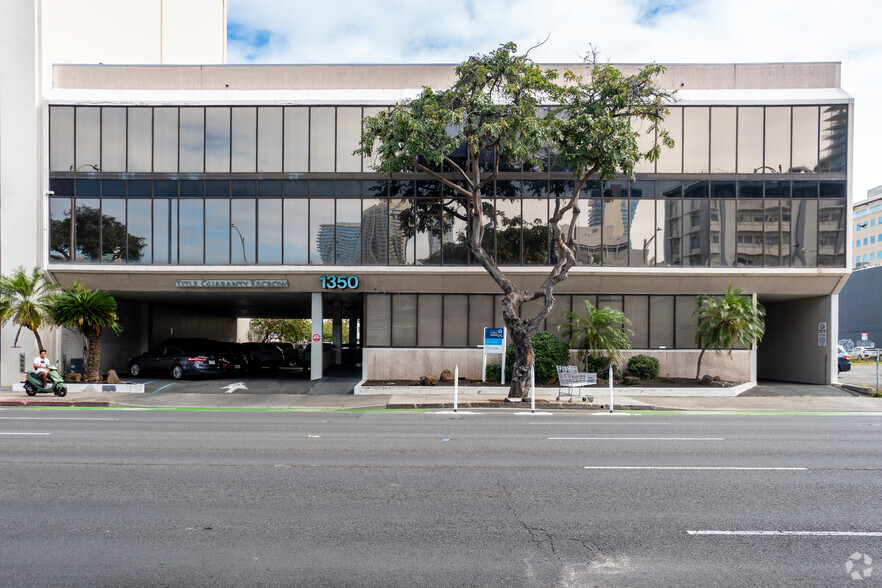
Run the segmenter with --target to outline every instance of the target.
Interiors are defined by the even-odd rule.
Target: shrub
[[[486,367],[486,378],[488,382],[496,383],[500,381],[501,371],[501,366],[498,364],[488,364]]]
[[[659,374],[659,359],[643,354],[639,354],[632,357],[628,360],[627,369],[631,374],[641,379],[648,380],[657,378]]]
[[[611,359],[605,356],[586,355],[584,359],[587,372],[597,374],[598,379],[606,379],[608,376]],[[612,363],[614,378],[622,379],[622,374],[616,363]]]
[[[544,385],[557,376],[556,365],[567,365],[569,361],[569,346],[548,332],[539,332],[531,337],[534,353],[535,382],[538,387]],[[505,381],[510,382],[512,377],[514,360],[514,344],[508,344],[506,352],[506,368]],[[497,364],[487,364],[487,382],[499,381],[501,367]]]

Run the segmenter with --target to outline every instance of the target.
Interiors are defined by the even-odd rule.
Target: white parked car
[[[864,347],[859,346],[852,349],[850,353],[852,357],[859,357],[865,359],[871,358],[875,359],[877,354],[880,351],[876,348],[872,348]]]

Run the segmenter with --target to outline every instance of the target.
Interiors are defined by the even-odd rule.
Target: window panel
[[[336,264],[341,265],[361,265],[362,236],[361,225],[362,214],[361,209],[361,199],[336,199]]]
[[[336,166],[336,172],[361,172],[361,155],[353,155],[353,151],[359,148],[361,137],[361,120],[362,116],[360,107],[338,107],[337,111],[336,132]]]
[[[467,347],[468,341],[468,327],[466,319],[468,316],[468,295],[454,295],[448,294],[443,297],[444,313],[445,318],[443,328],[443,345],[446,347]]]
[[[763,173],[787,173],[791,167],[790,161],[791,133],[791,112],[790,107],[767,107],[765,114],[765,160]]]
[[[374,347],[387,347],[391,345],[391,302],[392,296],[388,294],[367,294],[365,297],[365,346]]]
[[[232,108],[231,167],[232,172],[254,173],[256,169],[257,131],[257,109],[253,107],[239,107]]]
[[[792,164],[794,172],[818,172],[819,144],[819,112],[818,107],[793,107],[793,139]]]
[[[258,203],[258,241],[257,262],[264,265],[268,264],[275,265],[282,263],[282,199],[260,199]]]
[[[100,169],[105,172],[126,172],[126,109],[122,107],[104,107],[102,110],[101,155]]]
[[[393,347],[415,347],[417,342],[417,294],[394,294],[392,297],[391,313],[392,319],[391,323],[392,339],[391,343]]]
[[[735,200],[728,199],[724,200],[710,200],[710,221],[709,225],[710,243],[710,266],[715,267],[731,267],[735,265],[736,257],[736,221],[737,213]]]
[[[49,141],[50,145],[49,157],[50,161],[50,171],[71,171],[74,166],[74,146],[75,142],[74,127],[74,107],[51,107],[49,111],[50,117]]]
[[[764,267],[786,267],[790,265],[790,199],[771,199],[767,198],[764,202]]]
[[[205,134],[205,147],[206,151],[205,162],[205,171],[209,173],[216,172],[225,173],[230,171],[230,129],[231,119],[230,108],[226,107],[206,107]]]
[[[710,204],[709,200],[683,199],[683,210],[682,224],[684,236],[682,240],[683,254],[683,266],[696,267],[703,267],[709,265],[710,249]]]
[[[101,263],[126,263],[127,238],[126,211],[126,199],[114,199],[104,198],[101,202]]]
[[[603,249],[603,265],[620,266],[628,265],[629,233],[628,229],[631,219],[627,198],[615,199],[603,198]]]
[[[282,149],[282,125],[283,111],[281,107],[259,107],[257,111],[258,117],[257,153],[258,157],[257,172],[283,172]]]
[[[92,263],[98,263],[100,256],[100,200],[78,198],[76,202],[75,217],[75,253],[76,261]]]
[[[56,198],[52,197],[49,202],[50,224],[50,262],[72,262],[71,244],[73,241],[71,215],[72,198]]]
[[[468,213],[469,202],[465,198],[458,197],[454,199],[450,189],[444,188],[446,206],[442,214],[443,250],[443,264],[448,265],[463,265],[469,262],[468,227],[466,220]]]
[[[128,109],[127,163],[127,172],[152,172],[153,119],[153,109],[144,107],[133,107]]]
[[[180,109],[180,140],[179,144],[180,152],[180,172],[202,173],[204,169],[205,115],[205,109],[197,107],[185,107]]]
[[[442,342],[443,326],[442,322],[443,300],[443,296],[439,294],[426,294],[418,296],[418,340],[417,345],[421,347],[442,347]]]
[[[697,347],[695,340],[698,319],[695,310],[697,305],[695,296],[676,296],[675,325],[675,340],[676,348],[681,349],[693,349]]]
[[[309,230],[310,264],[326,264],[333,265],[335,261],[335,227],[334,220],[335,200],[328,198],[311,198],[310,203],[310,225]]]
[[[657,348],[670,349],[674,348],[674,296],[649,296],[650,314],[650,325],[649,348]]]
[[[100,123],[101,111],[99,107],[76,107],[76,166],[75,171],[91,172],[100,170]]]
[[[639,349],[647,348],[649,343],[649,296],[638,296],[626,295],[624,298],[624,313],[631,322],[630,328],[633,332],[629,339],[632,349]]]
[[[683,108],[679,107],[670,107],[670,113],[663,123],[662,127],[667,129],[675,144],[673,148],[662,147],[660,156],[656,165],[657,173],[681,173],[683,161]]]
[[[284,146],[283,151],[285,172],[309,172],[309,107],[284,107]]]
[[[388,201],[384,199],[364,199],[362,203],[363,211],[361,219],[362,227],[361,245],[363,265],[386,265],[388,261],[388,224],[389,218]]]
[[[656,265],[677,266],[682,264],[681,244],[682,236],[681,224],[682,208],[682,200],[676,199],[657,200],[656,218],[657,226],[662,228],[657,233],[656,255],[657,255]]]
[[[210,265],[215,264],[230,264],[231,233],[237,249],[240,245],[238,236],[230,221],[230,199],[220,199],[216,200],[206,199],[205,204],[205,263]]]
[[[845,224],[846,216],[845,201],[836,199],[820,199],[818,203],[818,266],[823,267],[845,267]]]
[[[737,109],[732,107],[711,107],[711,126],[710,169],[711,173],[734,173],[736,169],[736,157]]]
[[[128,245],[127,258],[127,263],[152,264],[152,248],[151,230],[152,202],[148,200],[129,200],[127,214]]]
[[[379,145],[379,141],[375,141],[371,158],[363,160],[363,171],[367,172],[370,171],[374,171],[374,167],[379,164],[379,151],[375,148]],[[388,109],[381,107],[363,107],[363,118],[375,116],[380,112]]]
[[[820,136],[820,149],[819,172],[845,173],[847,164],[848,130],[848,111],[847,106],[841,105],[821,107]]]
[[[154,113],[154,129],[153,166],[154,172],[178,172],[178,108],[155,108]]]
[[[658,233],[655,221],[655,200],[641,200],[632,198],[630,202],[631,219],[630,256],[630,266],[648,266],[655,265],[656,255],[656,238]]]
[[[495,227],[496,231],[496,262],[501,265],[521,264],[520,250],[521,240],[521,232],[523,221],[521,206],[521,197],[520,183],[516,181],[496,181],[497,197],[495,201],[496,219]]]
[[[473,294],[469,296],[469,314],[467,323],[468,329],[468,347],[474,348],[483,344],[483,329],[486,327],[494,328],[494,296],[488,295]],[[557,299],[565,298],[569,298],[564,296]],[[555,309],[558,303],[556,301]]]
[[[683,114],[684,133],[683,144],[684,173],[707,173],[709,169],[710,129],[710,109],[706,107],[689,107],[684,109]]]
[[[418,181],[416,186],[418,197],[415,201],[415,205],[417,216],[417,228],[415,240],[416,265],[437,265],[441,263],[442,230],[441,225],[441,204],[442,192],[440,183],[432,181]]]
[[[541,190],[542,198],[535,198],[525,197],[522,201],[523,229],[522,233],[523,243],[523,265],[548,265],[549,259],[548,202],[544,190]],[[529,182],[528,184],[536,184],[536,182]],[[540,182],[544,186],[546,182]]]
[[[411,198],[393,198],[389,199],[389,233],[388,252],[390,265],[406,265],[413,264],[415,258],[413,228],[413,210]],[[390,182],[390,186],[401,185],[401,182]],[[412,193],[412,182],[402,182],[410,187]],[[393,195],[397,192],[393,190],[389,193]]]
[[[172,217],[171,208],[177,209],[177,200],[161,199],[156,199],[153,203],[152,227],[153,233],[152,243],[153,247],[153,264],[162,265],[177,263],[176,249],[177,239],[177,228],[176,215]]]
[[[641,153],[645,153],[652,148],[655,140],[655,132],[650,130],[651,122],[632,117],[630,120],[632,130],[637,133],[637,143],[638,149]],[[635,166],[634,173],[655,173],[655,163],[642,157]]]
[[[204,247],[203,239],[204,221],[203,199],[184,199],[179,202],[180,209],[179,214],[179,243],[180,265],[202,265],[204,261],[203,255]]]
[[[333,172],[335,163],[335,109],[331,107],[312,107],[310,111],[309,154],[309,172]]]
[[[737,173],[759,173],[763,165],[763,154],[764,136],[763,132],[764,116],[762,107],[738,107],[737,168]]]
[[[231,203],[231,227],[233,243],[231,247],[231,264],[249,264],[256,263],[256,199],[233,199]]]
[[[743,267],[762,267],[763,249],[763,232],[764,228],[763,219],[763,200],[737,200],[736,238],[737,256],[736,265]]]
[[[283,239],[284,251],[284,264],[303,265],[308,264],[309,237],[309,201],[305,199],[285,199],[284,204],[284,235]]]

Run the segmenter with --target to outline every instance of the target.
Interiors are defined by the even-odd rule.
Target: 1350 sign
[[[346,276],[324,275],[320,277],[323,290],[324,289],[356,289],[359,284],[358,276]]]

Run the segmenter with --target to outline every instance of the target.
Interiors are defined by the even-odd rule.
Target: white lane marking
[[[551,437],[547,440],[625,440],[648,441],[663,441],[667,440],[680,441],[722,441],[726,438],[711,438],[689,437]]]
[[[50,421],[59,420],[72,420],[79,421],[77,420],[90,421],[115,421],[120,419],[114,418],[91,418],[69,417],[0,417],[0,420],[46,420]]]
[[[731,467],[709,466],[585,466],[584,469],[605,470],[745,470],[768,471],[807,471],[807,468],[799,467]]]
[[[226,394],[232,394],[236,390],[242,389],[247,390],[248,389],[244,382],[235,382],[237,383],[232,383],[228,385],[223,388]]]
[[[0,432],[0,435],[40,435],[47,436],[52,434],[47,432]]]
[[[687,530],[688,535],[706,535],[739,536],[801,536],[824,537],[882,537],[882,532],[861,532],[839,531],[736,531],[714,530]]]
[[[556,426],[579,426],[583,425],[598,426],[622,426],[622,423],[613,423],[605,422],[601,423],[595,422],[565,422],[561,423],[556,423]],[[672,423],[664,422],[645,422],[634,425],[639,427],[658,425],[669,425]],[[541,422],[528,422],[532,425],[537,424],[545,425],[549,423],[543,421]]]

